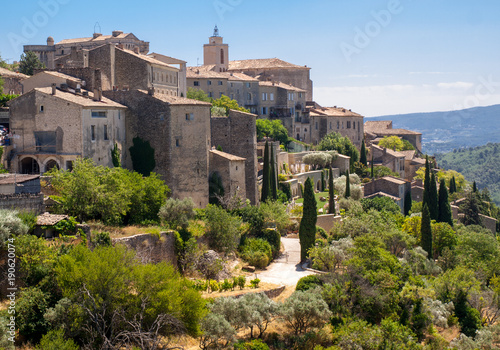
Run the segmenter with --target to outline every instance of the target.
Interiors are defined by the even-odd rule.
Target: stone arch
[[[50,170],[55,167],[55,168],[59,169],[61,168],[59,163],[56,159],[52,158],[50,158],[46,160],[44,167],[45,172],[46,172]]]
[[[39,163],[36,158],[35,158],[29,156],[22,158],[20,161],[20,173],[25,174],[40,174],[40,167]]]

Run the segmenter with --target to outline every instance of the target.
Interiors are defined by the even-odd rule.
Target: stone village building
[[[0,78],[4,81],[3,88],[3,93],[12,95],[13,94],[22,94],[22,82],[26,79],[30,77],[26,75],[21,73],[14,72],[4,68],[0,67]]]

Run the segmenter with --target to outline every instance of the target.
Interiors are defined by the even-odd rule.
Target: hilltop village
[[[392,121],[371,121],[351,109],[355,106],[322,106],[315,102],[311,68],[275,58],[232,60],[228,46],[216,27],[203,48],[203,65],[188,66],[186,61],[150,51],[148,42],[122,31],[57,41],[48,36],[46,45],[25,45],[19,65],[9,65],[0,59],[0,257],[3,278],[0,282],[0,349],[151,349],[321,350],[358,349],[491,349],[500,342],[500,244],[498,240],[500,210],[491,200],[488,190],[467,182],[461,173],[440,168],[435,158],[422,154],[422,133],[393,127]]]

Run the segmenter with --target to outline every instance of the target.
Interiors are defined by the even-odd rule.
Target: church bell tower
[[[215,65],[215,71],[224,72],[228,70],[228,44],[223,44],[223,38],[219,34],[219,29],[215,26],[213,35],[209,39],[209,44],[204,44],[204,65]]]

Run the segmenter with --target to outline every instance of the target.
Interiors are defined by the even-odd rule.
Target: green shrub
[[[317,275],[307,275],[309,276],[302,277],[298,282],[296,286],[296,290],[299,291],[305,291],[318,286],[321,286],[323,283]]]
[[[209,282],[210,292],[215,292],[219,290],[219,284],[218,282],[214,280],[210,280]]]
[[[272,250],[272,253],[273,257],[277,257],[280,251],[281,247],[281,234],[275,229],[265,229],[262,234],[262,238],[267,241],[270,245]]]
[[[259,339],[254,339],[254,340],[247,342],[243,342],[235,344],[234,347],[235,350],[268,350],[270,349],[268,345],[261,340]]]
[[[100,246],[111,246],[111,240],[109,232],[97,232],[94,237],[94,242],[93,242],[95,247]]]
[[[246,282],[246,277],[244,276],[238,276],[237,279],[237,284],[240,289],[240,290],[244,289]]]
[[[224,279],[223,283],[220,284],[220,290],[224,292],[224,291],[228,291],[232,289],[233,287],[233,283],[230,282],[226,279]]]
[[[256,278],[250,281],[251,287],[256,289],[257,288],[259,287],[260,279]]]
[[[271,245],[267,241],[263,239],[249,238],[241,248],[241,256],[243,260],[254,266],[258,268],[263,268],[267,266],[271,260],[273,255]]]
[[[56,349],[61,350],[78,350],[79,348],[77,344],[71,339],[66,339],[66,338],[62,329],[58,330],[53,330],[44,335],[41,340],[37,350],[52,350]]]

